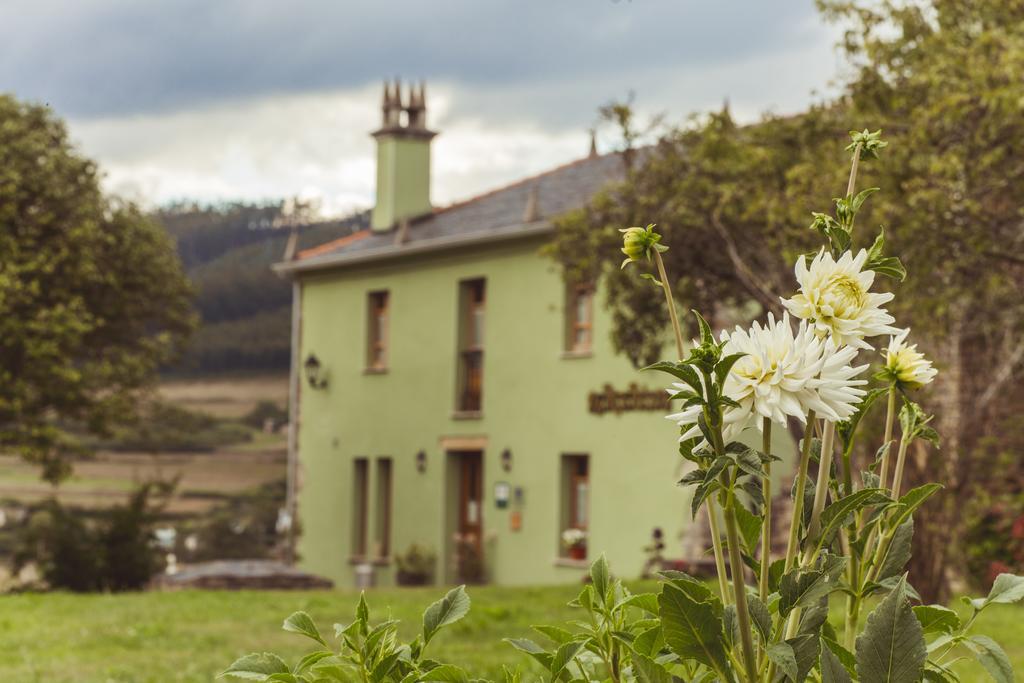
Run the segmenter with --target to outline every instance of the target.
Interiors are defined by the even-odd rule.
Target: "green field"
[[[307,610],[326,632],[334,622],[349,622],[354,608],[355,595],[345,592],[183,592],[124,595],[0,595],[0,680],[9,683],[208,682],[237,656],[255,650],[274,650],[291,662],[307,649],[303,638],[280,631],[281,620],[294,610]],[[564,606],[578,589],[571,587],[515,589],[488,587],[470,588],[473,607],[468,618],[445,631],[430,647],[433,656],[463,664],[473,675],[495,677],[503,664],[530,665],[500,640],[504,637],[529,635],[530,624],[563,622],[573,617],[574,611]],[[440,589],[381,590],[368,595],[373,621],[392,616],[402,621],[405,636],[416,634],[422,609],[442,594]],[[1018,672],[1024,672],[1024,607],[996,605],[980,619],[975,631],[991,635],[1006,648]],[[984,671],[974,662],[960,668],[964,681],[987,681]]]

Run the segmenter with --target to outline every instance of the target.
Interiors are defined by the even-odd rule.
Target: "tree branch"
[[[745,262],[740,253],[735,241],[721,219],[721,215],[729,198],[729,194],[725,193],[711,215],[711,223],[725,244],[727,253],[739,280],[752,296],[768,310],[780,315],[782,307],[778,296],[759,282],[759,279],[750,266]]]

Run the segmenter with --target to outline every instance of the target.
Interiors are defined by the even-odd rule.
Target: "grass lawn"
[[[330,632],[333,622],[349,622],[357,596],[347,591],[316,592],[189,592],[86,596],[62,594],[0,596],[0,680],[9,683],[208,682],[239,655],[253,651],[274,650],[291,662],[308,649],[302,637],[280,631],[280,621],[294,610],[308,610],[323,631]],[[530,665],[500,639],[528,635],[530,624],[563,622],[574,617],[574,611],[564,605],[578,590],[577,586],[538,588],[470,588],[473,606],[468,618],[443,632],[430,646],[433,655],[465,666],[474,675],[496,678],[502,664]],[[390,616],[402,620],[405,636],[417,633],[423,608],[442,594],[441,588],[380,590],[367,595],[374,622]],[[993,636],[1008,652],[1018,672],[1024,672],[1024,607],[995,605],[980,619],[975,630]],[[974,662],[960,668],[964,681],[987,681],[984,671]]]

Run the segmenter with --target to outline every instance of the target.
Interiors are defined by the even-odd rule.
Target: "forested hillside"
[[[289,360],[291,291],[289,282],[273,273],[269,266],[281,260],[292,224],[299,224],[299,248],[307,248],[365,227],[368,218],[365,212],[341,220],[325,222],[306,222],[301,210],[284,202],[257,204],[236,203],[208,206],[179,204],[159,210],[154,216],[176,240],[178,252],[196,291],[195,305],[202,321],[183,358],[165,371],[171,374],[208,374],[229,371],[262,371],[287,370]]]

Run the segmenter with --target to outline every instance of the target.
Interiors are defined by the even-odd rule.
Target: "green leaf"
[[[988,595],[984,601],[986,605],[994,603],[1009,604],[1017,602],[1024,598],[1024,577],[1006,573],[1002,573],[997,576]]]
[[[823,634],[822,641],[825,646],[822,650],[827,649],[836,656],[842,665],[852,677],[856,670],[856,663],[854,655],[833,639],[824,637]]]
[[[556,650],[550,668],[552,680],[555,680],[575,657],[584,646],[586,642],[580,641],[571,641],[563,644]]]
[[[658,654],[665,645],[660,624],[658,624],[640,633],[634,639],[632,645],[633,650],[652,657]]]
[[[653,593],[641,593],[631,595],[627,598],[621,601],[617,606],[627,607],[626,606],[639,608],[653,615],[657,616],[659,610],[657,598],[657,595]]]
[[[960,629],[961,624],[960,618],[956,612],[941,605],[919,605],[912,608],[916,617],[921,624],[924,633],[943,633],[948,634]]]
[[[684,659],[694,659],[723,674],[730,669],[725,652],[721,610],[714,603],[694,601],[687,593],[673,584],[665,584],[659,598],[660,613],[665,641],[670,649]]]
[[[470,608],[470,599],[465,590],[465,586],[461,585],[448,592],[445,597],[429,606],[423,616],[423,634],[424,644],[427,644],[440,628],[453,623],[463,618],[468,612]]]
[[[327,657],[333,656],[333,652],[322,650],[308,653],[300,659],[300,660],[292,670],[292,673],[299,674],[318,662]]]
[[[304,635],[326,646],[327,644],[321,635],[311,617],[306,612],[300,611],[292,614],[285,620],[282,627],[285,631]]]
[[[672,683],[673,677],[665,667],[655,661],[645,654],[640,652],[634,651],[632,654],[633,667],[634,675],[638,683]]]
[[[573,639],[574,635],[568,630],[556,626],[544,625],[534,625],[531,628],[551,640],[558,646]]]
[[[927,652],[922,628],[911,608],[906,594],[905,577],[868,616],[864,631],[856,640],[856,652],[857,670],[860,683],[917,683],[921,678]]]
[[[760,537],[762,528],[762,523],[761,519],[750,512],[742,505],[737,504],[734,508],[741,538],[744,545],[751,554],[755,553],[758,547],[758,541]]]
[[[791,680],[796,682],[798,675],[798,670],[796,656],[792,646],[786,642],[781,642],[772,645],[768,648],[767,653],[768,658],[776,664],[777,669]]]
[[[700,341],[702,346],[714,344],[714,338],[710,326],[697,310],[691,310],[697,319],[700,332]]]
[[[552,663],[553,655],[547,652],[533,641],[528,639],[511,639],[507,638],[503,640],[516,649],[530,656],[543,666],[546,670],[550,670]]]
[[[699,395],[703,395],[704,391],[704,386],[697,372],[689,365],[682,363],[674,363],[666,361],[661,361],[645,367],[641,371],[653,370],[665,372],[679,379],[689,386]]]
[[[419,681],[433,681],[447,683],[468,683],[469,679],[467,673],[462,669],[456,666],[449,664],[442,664],[417,677]]]
[[[912,516],[897,528],[889,545],[883,562],[878,574],[878,581],[882,581],[890,577],[902,574],[905,566],[912,556],[912,545],[914,526]]]
[[[771,615],[766,605],[762,602],[758,596],[752,594],[748,596],[748,610],[755,629],[764,643],[769,641],[771,632]]]
[[[367,626],[369,622],[369,610],[365,598],[365,593],[361,592],[359,601],[357,605],[356,616],[356,620],[362,623],[362,633],[367,633]]]
[[[590,568],[590,575],[592,584],[597,598],[602,604],[606,603],[609,584],[609,568],[605,557],[603,554],[593,562]]]
[[[780,584],[780,601],[779,606],[780,614],[786,616],[796,607],[810,606],[816,603],[835,589],[838,583],[823,571],[797,568],[782,577]]]
[[[912,514],[917,509],[930,497],[943,488],[942,484],[930,483],[912,489],[898,499],[896,506],[897,513],[889,520],[889,528],[894,528],[904,523]]]
[[[970,637],[966,641],[967,646],[973,651],[982,665],[993,679],[998,683],[1013,683],[1015,679],[1011,662],[1001,647],[993,640],[987,636],[979,635]]]
[[[277,673],[290,673],[289,668],[282,659],[275,654],[265,652],[263,653],[252,653],[238,659],[224,671],[220,673],[218,677],[230,676],[250,680],[265,680],[267,676]]]
[[[847,519],[858,510],[890,500],[884,491],[878,488],[864,488],[840,499],[825,507],[820,517],[821,530],[819,538],[819,546],[830,541],[831,537],[839,528],[845,524]]]
[[[825,640],[824,645],[821,649],[820,662],[821,679],[822,683],[851,683],[852,680],[850,674],[841,662],[839,658],[831,649],[829,643]]]

